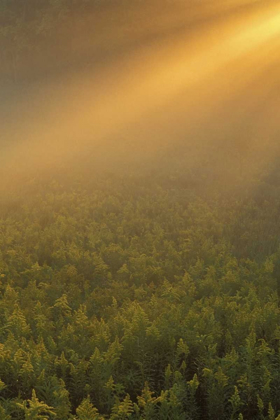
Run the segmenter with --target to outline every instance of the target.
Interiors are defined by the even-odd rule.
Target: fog
[[[213,170],[226,182],[251,176],[262,168],[268,168],[278,152],[278,143],[280,120],[279,64],[280,30],[280,4],[276,1],[175,1],[129,2],[121,1],[104,2],[103,6],[86,13],[76,8],[71,26],[73,34],[67,28],[57,31],[58,43],[65,45],[65,57],[59,58],[61,64],[58,70],[53,62],[44,63],[44,41],[40,41],[40,60],[36,63],[36,50],[30,52],[26,59],[18,59],[13,75],[9,80],[9,65],[2,66],[1,137],[1,187],[19,186],[27,180],[63,170],[70,171],[75,167],[82,168],[89,165],[100,170],[134,170],[174,167],[187,172],[193,168]],[[46,48],[47,57],[56,57],[58,47],[54,44]],[[6,39],[1,48],[6,48]]]

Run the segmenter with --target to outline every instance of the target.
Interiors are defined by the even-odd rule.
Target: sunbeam
[[[239,110],[233,108],[237,95],[244,109],[251,109],[265,97],[266,102],[270,100],[266,95],[268,81],[273,96],[273,79],[278,84],[278,78],[271,70],[279,61],[277,50],[280,44],[280,7],[277,3],[262,5],[258,3],[244,12],[212,20],[193,35],[188,28],[182,27],[182,20],[179,15],[180,31],[164,38],[162,42],[152,42],[110,63],[97,73],[81,72],[74,76],[66,77],[60,85],[55,81],[41,88],[23,99],[24,108],[16,107],[16,122],[14,113],[10,117],[11,123],[6,124],[5,138],[9,140],[2,156],[2,171],[8,171],[16,177],[28,172],[44,171],[77,159],[79,155],[94,153],[97,148],[110,157],[110,144],[116,143],[121,148],[122,139],[130,138],[131,150],[127,144],[126,159],[135,154],[135,147],[141,150],[147,149],[147,153],[157,153],[158,148],[163,148],[171,142],[176,142],[176,138],[171,139],[171,133],[180,131],[180,136],[185,135],[185,144],[199,142],[205,132],[211,132],[220,109],[226,109],[223,137],[233,137]],[[276,123],[266,124],[261,115],[259,125],[265,124],[267,137]],[[249,86],[252,93],[249,100],[247,92]],[[241,142],[251,141],[242,137]],[[113,156],[117,149],[113,147]]]

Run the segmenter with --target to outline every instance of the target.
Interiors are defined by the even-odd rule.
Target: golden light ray
[[[197,110],[203,100],[205,113],[209,113],[209,105],[220,106],[239,90],[245,89],[247,84],[258,78],[268,64],[266,60],[277,61],[277,56],[266,57],[266,48],[272,49],[279,47],[280,23],[280,5],[259,8],[253,13],[247,14],[213,25],[200,33],[190,42],[184,32],[159,46],[152,45],[110,68],[94,78],[89,74],[82,74],[68,82],[67,87],[60,88],[56,85],[47,89],[49,98],[46,106],[39,105],[39,111],[31,107],[34,116],[26,118],[12,130],[9,126],[6,132],[14,141],[5,155],[4,171],[9,167],[14,172],[35,170],[51,167],[54,163],[71,159],[82,150],[111,138],[119,138],[124,133],[139,139],[137,132],[137,123],[143,124],[169,103],[173,103],[177,96],[186,91],[186,98],[177,110],[180,114],[183,108],[191,120],[193,109]],[[209,98],[214,90],[219,91],[220,97],[213,103]],[[43,90],[38,97],[33,99],[36,104],[45,99]],[[228,86],[227,80],[232,80],[232,86]],[[26,161],[25,168],[21,161]],[[152,139],[147,140],[152,143]]]

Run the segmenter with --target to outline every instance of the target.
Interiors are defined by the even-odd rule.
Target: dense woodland
[[[251,189],[237,193],[210,190],[204,185],[204,178],[194,187],[186,178],[175,174],[116,175],[109,174],[75,177],[75,182],[63,177],[29,184],[29,193],[19,191],[1,204],[0,238],[1,260],[0,335],[1,420],[46,419],[66,420],[117,419],[258,419],[275,420],[280,413],[280,399],[279,257],[280,209],[278,174],[274,173],[260,178]]]

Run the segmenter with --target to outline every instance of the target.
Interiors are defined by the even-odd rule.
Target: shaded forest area
[[[20,197],[19,193],[1,206],[0,236],[1,297],[0,301],[1,337],[0,369],[1,385],[1,419],[142,419],[276,419],[280,412],[279,391],[280,387],[279,270],[279,175],[275,172],[264,176],[246,192],[222,193],[201,185],[190,186],[180,174],[126,175],[97,175],[47,181],[32,186],[32,191]]]

